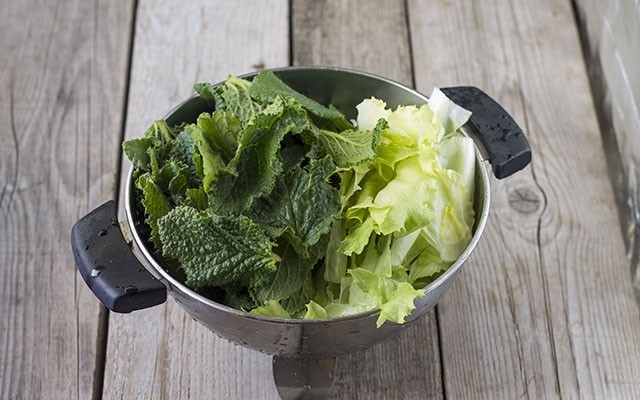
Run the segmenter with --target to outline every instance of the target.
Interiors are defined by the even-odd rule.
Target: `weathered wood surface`
[[[126,137],[140,136],[149,124],[191,93],[190,84],[198,80],[219,81],[229,74],[287,65],[332,65],[365,70],[395,79],[429,94],[432,87],[465,84],[479,85],[503,104],[525,128],[535,153],[531,168],[505,181],[492,181],[492,212],[484,237],[455,284],[437,309],[392,341],[339,360],[333,399],[487,398],[558,398],[615,399],[640,398],[640,341],[640,313],[634,300],[618,221],[570,2],[509,0],[480,1],[372,0],[166,1],[139,0],[134,28],[132,3],[65,1],[57,3],[5,2],[0,7],[0,120],[4,125],[0,157],[0,398],[89,399],[104,382],[103,399],[278,399],[271,376],[270,357],[227,343],[196,323],[171,299],[162,306],[128,315],[110,314],[106,354],[99,354],[100,308],[76,272],[68,245],[68,231],[76,219],[116,193],[124,99],[128,96]],[[134,33],[129,93],[125,93],[132,28]],[[94,368],[102,356],[106,358],[103,383]]]
[[[0,249],[0,399],[92,399],[98,346],[100,307],[76,271],[69,243],[69,229],[77,219],[115,194],[132,13],[132,2],[91,2],[70,0],[62,2],[34,1],[6,1],[0,4],[0,119]]]
[[[222,81],[231,73],[240,74],[264,67],[269,68],[289,65],[288,1],[284,0],[254,1],[166,1],[161,4],[145,0],[138,2],[126,126],[126,138],[139,137],[154,120],[161,118],[177,104],[193,93],[191,86],[196,81]],[[219,338],[194,320],[170,297],[162,306],[125,315],[110,314],[103,399],[277,399],[278,395],[272,382],[270,357],[229,343]],[[123,171],[127,171],[129,163],[125,161]]]
[[[534,152],[532,167],[503,182],[493,182],[492,214],[484,237],[462,275],[439,306],[446,397],[450,399],[467,398],[545,398],[625,399],[640,398],[640,342],[635,339],[640,331],[640,316],[634,299],[618,221],[578,38],[570,2],[552,1],[445,2],[436,7],[429,1],[409,0],[417,87],[425,91],[436,85],[474,84],[482,87],[510,110],[526,131]]]
[[[312,1],[300,0],[292,2],[292,52],[294,65],[324,65],[345,67],[366,71],[393,79],[408,86],[412,86],[411,50],[403,0],[388,1],[354,0],[332,0]],[[442,399],[442,381],[435,310],[431,312],[397,337],[363,352],[339,358],[332,398],[341,399]]]

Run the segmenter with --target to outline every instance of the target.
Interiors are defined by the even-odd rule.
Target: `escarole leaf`
[[[314,301],[312,299],[306,306],[306,312],[303,319],[321,319],[329,317],[326,309]]]
[[[468,121],[471,115],[471,112],[459,106],[452,101],[438,88],[434,88],[428,102],[429,107],[437,116],[444,130],[445,134],[450,133],[454,133]]]
[[[175,208],[158,221],[158,231],[164,256],[178,261],[186,275],[186,285],[196,289],[207,286],[223,286],[236,282],[240,282],[251,287],[256,287],[267,282],[275,271],[279,257],[271,251],[274,245],[255,223],[243,216],[225,217],[212,214],[208,211],[200,212],[192,207],[182,206]]]
[[[312,160],[306,168],[296,166],[287,173],[278,177],[275,187],[268,196],[257,198],[248,216],[268,232],[277,237],[282,235],[293,247],[301,257],[309,257],[309,249],[317,243],[323,235],[329,232],[333,221],[338,215],[340,208],[340,204],[338,191],[327,183],[327,177],[333,173],[334,165],[328,156],[320,160]]]
[[[266,316],[281,318],[291,318],[291,316],[282,306],[277,300],[268,300],[264,305],[256,308],[250,311],[252,314]]]
[[[277,157],[281,141],[287,133],[300,133],[306,129],[310,129],[308,117],[300,105],[294,100],[290,98],[277,98],[275,101],[254,117],[244,129],[239,133],[238,148],[235,155],[226,168],[222,168],[216,175],[215,184],[210,187],[210,192],[214,209],[220,214],[237,213],[247,210],[255,197],[269,193],[273,188],[276,176],[281,173],[281,162]]]
[[[259,101],[267,103],[273,101],[273,99],[279,96],[288,97],[292,97],[302,105],[309,113],[318,118],[328,120],[339,130],[350,129],[352,126],[341,112],[333,108],[326,107],[292,89],[283,82],[272,72],[268,70],[264,70],[255,76],[249,89],[250,95]]]

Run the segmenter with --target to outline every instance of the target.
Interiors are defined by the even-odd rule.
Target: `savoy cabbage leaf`
[[[256,199],[253,206],[248,215],[268,232],[277,237],[282,235],[293,247],[300,257],[310,257],[310,248],[320,241],[321,236],[326,234],[330,231],[333,220],[339,216],[340,202],[338,191],[327,182],[328,176],[334,172],[334,164],[328,156],[320,160],[312,160],[307,167],[296,166],[286,173],[278,177],[274,188],[269,195]]]
[[[186,275],[186,285],[196,289],[208,286],[222,286],[234,283],[242,283],[248,286],[258,286],[268,281],[276,269],[279,258],[271,249],[274,245],[255,223],[243,216],[224,217],[216,215],[208,211],[199,211],[189,206],[181,206],[175,208],[158,221],[158,232],[162,247],[163,255],[168,258],[177,259]]]

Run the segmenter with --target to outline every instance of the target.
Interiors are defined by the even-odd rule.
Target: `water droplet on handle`
[[[104,270],[105,267],[102,265],[97,265],[92,269],[91,273],[91,277],[95,277],[99,276],[102,270]]]
[[[128,295],[132,295],[138,292],[139,289],[137,287],[133,286],[128,286],[124,288],[126,294]]]
[[[98,234],[101,237],[103,237],[107,235],[108,231],[104,229],[103,229],[99,231]]]

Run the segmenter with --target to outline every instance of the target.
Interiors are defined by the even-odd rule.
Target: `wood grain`
[[[99,305],[76,271],[69,243],[69,232],[73,223],[87,212],[115,195],[115,187],[131,28],[132,2],[91,2],[70,0],[56,2],[38,1],[2,2],[0,17],[0,126],[0,219],[0,399],[90,399],[93,395],[97,353],[99,328]]]
[[[480,86],[502,103],[524,127],[534,151],[533,164],[527,170],[502,182],[492,181],[492,213],[486,233],[458,282],[440,304],[440,326],[443,354],[445,395],[448,399],[545,398],[623,399],[640,397],[640,343],[633,339],[640,331],[640,316],[633,294],[611,187],[606,174],[606,165],[570,2],[542,1],[437,2],[409,0],[417,87],[424,91],[437,86],[468,84]],[[420,12],[429,6],[430,13]]]
[[[411,53],[403,1],[337,0],[309,1],[292,1],[292,41],[294,65],[326,65],[357,69],[384,76],[410,86],[412,82]],[[442,399],[442,388],[440,358],[438,348],[438,336],[435,312],[432,311],[414,325],[409,327],[398,337],[366,351],[339,358],[332,396],[337,399]]]
[[[412,82],[411,54],[403,0],[372,1],[364,0],[321,0],[317,1],[295,0],[292,3],[292,52],[294,65],[309,65],[338,66],[365,71],[383,76],[411,86]]]
[[[193,93],[192,84],[198,81],[216,82],[225,79],[228,74],[241,74],[265,67],[270,68],[288,65],[288,4],[286,0],[252,1],[175,1],[166,2],[140,1],[137,14],[126,128],[126,138],[140,137],[154,120],[161,118],[173,107]],[[165,305],[127,315],[111,314],[105,372],[104,399],[278,399],[271,373],[271,357],[226,342],[195,322],[170,297]],[[127,171],[129,165],[126,161],[122,171]]]

